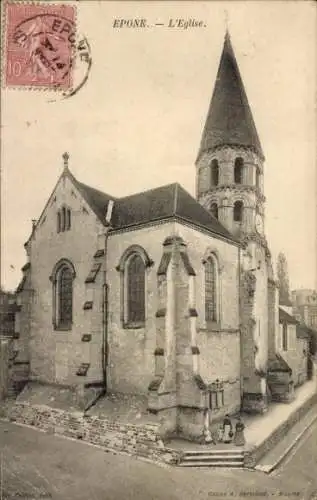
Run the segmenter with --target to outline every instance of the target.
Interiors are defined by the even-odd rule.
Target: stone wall
[[[35,427],[49,433],[81,440],[85,442],[101,446],[107,450],[118,451],[170,464],[174,464],[178,462],[179,456],[179,452],[160,446],[158,439],[158,425],[154,424],[145,424],[141,425],[125,424],[95,416],[91,416],[80,412],[72,413],[59,409],[49,407],[45,405],[31,405],[27,403],[16,403],[11,409],[9,413],[9,419],[18,423]]]
[[[216,256],[219,266],[219,320],[215,328],[225,333],[234,330],[238,333],[239,327],[239,269],[238,265],[239,257],[239,247],[219,238],[215,238],[196,229],[189,227],[184,224],[176,223],[177,234],[182,237],[186,244],[189,258],[196,274],[195,282],[196,307],[198,315],[197,320],[198,340],[199,342],[199,331],[207,329],[205,317],[204,280],[204,266],[203,261],[212,253]]]
[[[292,378],[295,387],[304,383],[307,379],[307,358],[309,350],[309,339],[299,338],[297,335],[296,325],[287,324],[288,342],[287,350],[283,350],[282,338],[283,334],[283,327],[281,323],[279,326],[279,344],[278,346],[280,355],[283,357],[292,370]]]
[[[2,401],[6,398],[8,394],[9,384],[10,383],[9,378],[10,349],[12,343],[11,339],[7,338],[0,338],[0,401]]]
[[[148,387],[155,374],[156,322],[156,313],[159,305],[157,271],[161,260],[162,252],[162,244],[166,237],[175,231],[175,223],[168,222],[155,227],[138,229],[124,233],[115,233],[111,234],[108,241],[107,264],[107,280],[109,284],[108,307],[108,342],[109,348],[108,363],[108,389],[117,392],[136,394],[147,394]],[[145,324],[135,327],[124,325],[123,312],[124,307],[123,292],[123,275],[118,268],[121,259],[125,252],[135,245],[142,248],[154,264],[146,268],[146,301]]]

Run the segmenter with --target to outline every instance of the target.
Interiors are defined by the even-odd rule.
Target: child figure
[[[230,443],[232,439],[233,436],[232,423],[230,419],[228,414],[226,414],[223,423],[223,442],[226,443]]]
[[[217,440],[218,442],[222,442],[223,440],[223,428],[221,425],[218,427]]]
[[[245,442],[244,432],[245,426],[240,416],[239,416],[235,427],[235,431],[234,444],[237,446],[244,446]]]

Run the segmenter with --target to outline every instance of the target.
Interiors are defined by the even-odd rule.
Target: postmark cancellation
[[[58,3],[35,3],[7,2],[4,8],[4,31],[5,41],[3,45],[4,51],[4,59],[2,80],[6,87],[28,87],[66,90],[71,88],[73,84],[74,53],[76,48],[76,11],[75,6]]]

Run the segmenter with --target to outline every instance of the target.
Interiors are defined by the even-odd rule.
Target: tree
[[[288,265],[286,257],[284,253],[280,252],[277,259],[277,274],[279,287],[280,305],[291,305],[290,294],[290,290],[288,270]]]

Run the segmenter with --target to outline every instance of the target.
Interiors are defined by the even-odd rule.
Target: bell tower
[[[227,32],[211,101],[196,162],[196,195],[199,202],[213,214],[228,230],[241,239],[247,236],[264,237],[264,204],[265,200],[263,192],[263,167],[264,157],[244,87],[231,43],[229,33]]]
[[[268,399],[267,375],[271,359],[275,359],[275,339],[278,314],[276,304],[277,290],[273,275],[271,258],[264,232],[264,209],[265,199],[263,189],[264,156],[233,49],[228,31],[225,38],[216,80],[203,132],[196,163],[196,195],[199,202],[231,232],[242,243],[240,266],[240,302],[241,348],[242,408],[246,411],[265,411]]]

